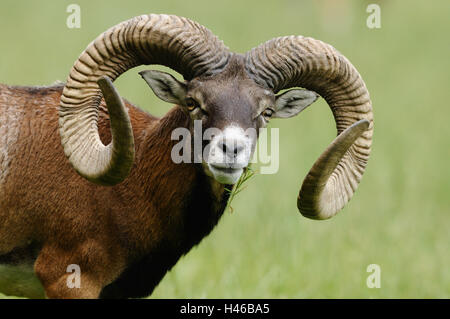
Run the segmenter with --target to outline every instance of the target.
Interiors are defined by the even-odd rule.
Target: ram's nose
[[[218,143],[218,147],[228,159],[234,159],[240,155],[244,150],[246,145],[245,146],[245,142],[241,139],[233,138],[229,138],[223,137]]]

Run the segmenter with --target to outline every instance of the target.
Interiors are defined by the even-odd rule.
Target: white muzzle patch
[[[209,151],[206,162],[209,170],[218,182],[224,184],[235,184],[239,179],[243,172],[244,168],[248,166],[251,156],[253,147],[256,137],[246,133],[243,129],[237,126],[229,126],[219,134],[215,135],[212,139],[209,145]]]

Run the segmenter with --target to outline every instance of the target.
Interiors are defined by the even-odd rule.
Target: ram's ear
[[[303,89],[292,89],[276,96],[275,105],[275,112],[272,117],[281,118],[287,118],[292,117],[298,114],[315,101],[320,96],[315,92]]]
[[[164,101],[171,103],[178,104],[184,104],[185,99],[186,95],[186,84],[177,80],[171,75],[167,73],[159,71],[153,70],[147,70],[139,72],[139,73],[153,91],[157,97]]]

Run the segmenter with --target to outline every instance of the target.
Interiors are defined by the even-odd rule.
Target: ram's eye
[[[270,108],[268,108],[264,110],[263,113],[262,113],[265,118],[269,118],[274,114],[274,110]]]
[[[192,111],[198,107],[199,107],[199,103],[195,100],[192,98],[187,98],[186,101],[186,105],[189,111]]]

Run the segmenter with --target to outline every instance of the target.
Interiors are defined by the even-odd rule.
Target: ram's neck
[[[147,200],[147,206],[141,209],[151,219],[153,235],[159,238],[151,238],[151,242],[165,242],[170,245],[177,246],[182,254],[186,253],[192,246],[197,244],[204,237],[210,233],[220,218],[226,206],[228,195],[223,186],[204,174],[201,164],[187,163],[176,164],[171,157],[172,147],[180,141],[171,141],[171,135],[173,130],[181,127],[188,128],[190,119],[181,109],[174,107],[162,118],[153,122],[150,126],[136,141],[136,166],[132,177],[133,183],[139,183],[142,194]],[[155,235],[155,229],[159,230]]]

